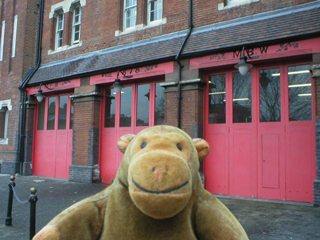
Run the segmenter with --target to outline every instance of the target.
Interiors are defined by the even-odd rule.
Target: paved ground
[[[251,201],[238,199],[220,198],[239,220],[247,232],[251,240],[270,240],[277,239],[285,240],[289,239],[300,240],[313,240],[320,239],[320,208],[315,208],[310,205],[303,204],[297,205],[259,201]],[[37,195],[39,199],[37,203],[37,227],[36,231],[38,231],[57,214],[67,207],[84,198],[93,195],[106,187],[106,185],[100,184],[86,184],[71,182],[66,180],[47,178],[32,176],[17,176],[16,181],[16,191],[19,197],[23,201],[27,201],[30,195],[29,189],[35,186],[38,190]],[[8,192],[1,189],[6,189],[9,179],[9,175],[0,175],[0,220],[0,240],[25,240],[29,239],[29,203],[23,204],[14,199],[13,204],[12,222],[13,226],[5,226],[5,220],[7,212]]]

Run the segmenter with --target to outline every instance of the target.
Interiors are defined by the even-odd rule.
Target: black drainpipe
[[[193,26],[193,21],[192,19],[193,15],[192,6],[193,8],[192,0],[189,0],[189,29],[187,34],[182,44],[178,53],[175,58],[176,61],[178,65],[178,128],[181,128],[181,105],[182,99],[181,88],[182,70],[183,66],[184,67],[181,63],[180,58],[186,43],[187,43],[188,39],[192,32]]]
[[[16,173],[24,174],[23,173],[23,167],[24,157],[26,130],[26,108],[27,94],[26,87],[28,83],[40,66],[41,62],[41,52],[43,25],[44,0],[40,0],[38,4],[38,10],[39,14],[38,21],[38,35],[37,39],[36,60],[36,65],[31,68],[30,69],[24,77],[19,87],[21,99],[21,104],[20,127],[19,138],[18,153],[18,157],[16,167]]]

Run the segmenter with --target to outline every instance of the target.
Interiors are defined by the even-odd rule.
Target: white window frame
[[[57,12],[56,23],[56,31],[55,48],[57,49],[63,46],[63,39],[64,23],[64,13],[63,11],[59,11]],[[59,41],[61,40],[61,45],[59,45]],[[59,25],[60,21],[61,23],[61,28]],[[59,18],[63,17],[62,18],[62,19]],[[60,35],[61,33],[61,37]]]
[[[0,144],[5,145],[9,144],[8,143],[7,131],[8,127],[8,121],[9,111],[11,111],[12,110],[11,99],[7,100],[0,101],[0,112],[5,112],[5,116],[4,129],[4,138],[0,138]],[[2,127],[1,125],[0,127]]]
[[[13,30],[12,45],[12,56],[10,57],[14,58],[16,53],[16,47],[17,33],[18,17],[18,15],[15,15],[14,20]]]
[[[78,5],[74,7],[73,14],[72,31],[72,45],[79,44],[80,40],[81,30],[81,24],[82,10],[81,5]],[[80,14],[76,15],[76,10],[79,9],[79,13]],[[77,33],[80,34],[79,35],[78,39],[75,39]],[[76,23],[76,18],[78,15],[78,20]],[[79,29],[77,32],[76,30],[77,27],[79,27]]]
[[[148,22],[147,20],[148,25],[152,24],[154,22],[158,21],[162,21],[163,9],[163,0],[148,0]],[[157,18],[153,19],[151,19],[152,15],[152,12],[155,12],[157,16]],[[151,7],[154,2],[157,8],[153,9],[153,11]]]
[[[135,27],[136,26],[137,12],[137,0],[124,0],[124,4],[123,19],[123,29],[125,30],[129,28]],[[132,23],[130,20],[130,24],[128,27],[127,22],[128,16],[127,18],[128,13],[132,12],[133,10],[135,14],[132,18],[131,16],[130,19],[132,19]],[[131,1],[133,5],[127,6],[127,1]]]
[[[6,20],[2,21],[1,33],[1,37],[0,50],[0,61],[4,60],[3,59],[4,44],[5,32],[5,21]]]

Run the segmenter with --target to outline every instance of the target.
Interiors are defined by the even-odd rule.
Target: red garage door
[[[62,95],[56,95],[45,98],[41,103],[38,103],[36,116],[36,127],[34,140],[33,170],[33,174],[41,176],[61,178],[69,178],[69,167],[72,161],[72,138],[73,132],[72,128],[73,122],[73,108],[71,104],[71,100],[68,94],[64,94]]]
[[[104,183],[110,183],[113,178],[114,178],[123,156],[117,146],[118,139],[123,135],[128,133],[135,134],[147,127],[164,123],[164,88],[160,87],[160,83],[151,82],[145,82],[143,83],[134,83],[126,85],[122,90],[120,94],[115,94],[113,89],[105,89],[104,101],[102,105],[103,111],[102,111],[100,151],[100,160],[101,178]]]
[[[206,187],[211,193],[237,196],[311,202],[313,201],[313,181],[315,177],[315,136],[312,86],[308,63],[298,65],[285,65],[255,68],[245,76],[241,76],[238,72],[232,71],[217,73],[208,76],[206,111],[205,137],[211,145],[211,151],[204,164],[206,183]]]

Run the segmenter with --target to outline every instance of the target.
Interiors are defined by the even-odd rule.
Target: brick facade
[[[100,116],[100,108],[101,94],[97,87],[88,85],[88,79],[84,78],[81,81],[82,86],[76,89],[75,94],[72,96],[74,105],[74,116],[73,139],[72,164],[70,167],[70,180],[85,182],[92,182],[93,172],[95,165],[97,165],[99,161],[98,157],[99,155],[99,138]],[[84,171],[84,173],[79,174],[79,172]]]
[[[0,101],[11,100],[12,109],[8,111],[8,119],[7,134],[8,144],[0,144],[0,158],[1,172],[14,174],[19,167],[20,167],[18,162],[19,148],[19,137],[20,99],[20,94],[18,87],[22,81],[23,77],[26,73],[35,63],[36,39],[37,35],[38,15],[38,11],[37,0],[21,0],[13,1],[5,0],[0,2],[0,18],[1,22],[0,27],[0,32],[2,32],[2,23],[5,23],[3,53],[3,59],[0,63],[0,82],[1,86],[0,93]],[[16,45],[13,47],[14,20],[17,19],[17,26]],[[14,49],[15,47],[15,54],[13,57]]]
[[[136,30],[127,33],[123,28],[123,1],[103,1],[79,0],[82,10],[80,43],[72,47],[72,4],[76,1],[46,0],[44,9],[41,65],[30,81],[28,87],[35,87],[42,83],[52,83],[81,78],[81,85],[74,88],[72,98],[74,109],[74,118],[72,156],[69,180],[92,183],[97,177],[99,158],[101,103],[102,95],[100,89],[113,83],[90,85],[90,76],[158,63],[174,61],[174,71],[169,73],[160,73],[156,78],[165,77],[165,81],[162,85],[165,89],[165,124],[178,126],[181,119],[181,128],[195,138],[204,136],[204,90],[206,86],[202,74],[211,69],[190,70],[190,58],[216,53],[222,54],[246,46],[260,46],[259,44],[270,43],[312,38],[318,35],[318,17],[320,9],[316,0],[289,0],[277,1],[261,0],[234,7],[221,7],[225,1],[219,0],[192,0],[193,30],[181,54],[182,72],[179,80],[179,68],[175,59],[185,40],[189,26],[189,1],[178,0],[174,1],[163,0],[163,13],[161,24],[150,27],[147,20],[147,0],[137,1],[137,13]],[[0,154],[1,172],[13,173],[20,167],[17,162],[19,151],[18,141],[19,137],[20,95],[17,89],[25,74],[35,63],[35,47],[37,33],[38,9],[37,0],[13,1],[4,0],[1,9],[1,19],[6,21],[4,60],[0,62],[1,75],[0,80],[4,87],[0,91],[1,100],[12,99],[12,109],[9,114],[8,136],[9,144],[0,146]],[[26,118],[25,153],[23,168],[24,174],[32,174],[32,160],[35,106],[33,97],[29,97]],[[320,123],[320,78],[315,76],[317,118],[316,122],[317,148],[317,178],[314,183],[314,203],[320,203],[319,183],[320,175],[319,145]],[[55,49],[56,20],[54,12],[64,10],[64,28],[62,49]],[[11,59],[12,29],[15,14],[19,19],[16,57]],[[319,53],[313,55],[313,64],[320,63]],[[57,95],[65,89],[61,89],[52,93]],[[146,81],[146,77],[132,81]],[[230,63],[223,67],[230,68]]]

